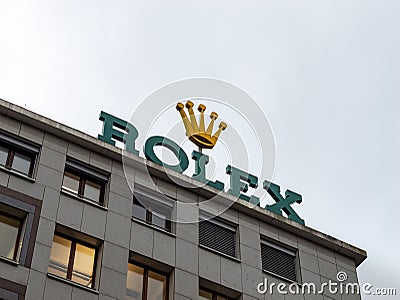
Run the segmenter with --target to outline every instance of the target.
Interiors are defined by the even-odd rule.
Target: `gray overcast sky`
[[[269,118],[276,140],[276,172],[274,181],[303,195],[304,202],[297,209],[307,225],[368,250],[369,258],[359,269],[360,280],[381,287],[400,287],[399,229],[400,225],[399,183],[400,123],[400,1],[379,0],[375,1],[225,1],[69,1],[0,1],[0,97],[95,136],[100,132],[99,111],[104,110],[128,120],[135,106],[152,91],[170,82],[191,77],[211,77],[229,81],[247,91],[259,102]]]

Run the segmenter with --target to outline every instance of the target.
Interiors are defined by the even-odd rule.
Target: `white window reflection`
[[[31,163],[32,159],[31,157],[22,153],[16,152],[15,152],[12,164],[12,169],[13,169],[22,173],[26,174],[30,174]]]
[[[85,198],[98,202],[99,202],[101,193],[101,185],[92,181],[88,180],[85,181],[84,196]]]

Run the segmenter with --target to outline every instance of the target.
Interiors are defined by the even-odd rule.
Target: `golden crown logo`
[[[212,132],[216,119],[218,118],[218,114],[215,111],[210,114],[211,121],[206,131],[205,128],[205,120],[204,113],[206,109],[206,105],[200,104],[198,107],[198,111],[200,112],[199,125],[198,125],[193,109],[194,103],[188,100],[185,107],[188,109],[190,120],[188,118],[184,109],[184,104],[180,103],[177,104],[176,108],[179,112],[181,116],[186,130],[186,134],[190,140],[200,148],[211,149],[214,147],[222,131],[226,129],[228,125],[224,122],[221,122],[217,131],[212,136]]]

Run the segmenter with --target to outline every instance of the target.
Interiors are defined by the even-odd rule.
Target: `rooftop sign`
[[[194,103],[188,100],[184,106],[182,103],[177,103],[176,108],[179,112],[182,119],[186,134],[190,141],[199,147],[198,151],[192,150],[191,157],[195,166],[195,171],[192,178],[202,183],[212,187],[220,191],[225,191],[225,184],[219,180],[211,181],[207,179],[206,172],[206,166],[210,160],[209,156],[203,153],[202,149],[211,149],[215,146],[222,131],[228,128],[226,122],[221,122],[216,132],[212,134],[214,124],[218,117],[218,113],[212,112],[210,115],[210,122],[206,130],[205,119],[206,106],[201,104],[197,107],[200,114],[198,121],[193,111]],[[145,142],[144,149],[144,156],[149,160],[159,165],[177,172],[182,173],[188,169],[189,163],[189,159],[187,153],[175,142],[167,137],[159,136],[150,136]],[[139,151],[136,148],[136,141],[139,135],[138,130],[133,124],[102,111],[99,118],[103,123],[102,135],[98,135],[98,139],[115,146],[117,140],[125,145],[125,150],[135,155],[139,155]],[[288,219],[304,225],[304,220],[296,213],[291,204],[302,202],[302,196],[295,192],[286,189],[285,196],[281,194],[280,186],[265,179],[262,183],[262,187],[276,203],[264,206],[262,207],[281,216],[283,211]],[[226,172],[230,177],[230,185],[226,192],[236,197],[249,202],[255,205],[261,206],[260,198],[254,195],[246,195],[249,187],[256,189],[259,187],[259,182],[258,177],[229,164],[226,167]],[[177,165],[172,165],[165,162],[155,152],[155,147],[165,147],[171,151],[176,157],[178,161]],[[189,113],[189,118],[184,109],[185,105]]]

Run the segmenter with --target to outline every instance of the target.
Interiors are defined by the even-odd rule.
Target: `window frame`
[[[161,198],[159,194],[153,191],[150,191],[143,187],[139,187],[134,191],[133,196],[132,219],[137,220],[157,229],[168,233],[173,234],[173,224],[172,219],[175,199],[166,195],[161,195],[166,198]],[[163,212],[151,209],[153,204],[156,208],[158,206],[164,208],[169,213],[165,215],[165,227],[162,227],[154,223],[153,222],[153,215],[162,215],[164,216]],[[146,210],[146,215],[145,220],[139,217],[135,216],[133,212],[135,205],[142,208]],[[143,203],[150,203],[150,208],[146,207]]]
[[[21,248],[18,254],[17,261],[10,260],[5,258],[0,260],[15,266],[18,265],[30,268],[32,264],[32,259],[34,250],[34,246],[37,235],[37,231],[39,224],[41,208],[42,208],[42,201],[0,185],[0,211],[7,213],[17,218],[24,220],[22,232],[20,239]]]
[[[13,258],[10,259],[10,258],[0,255],[1,258],[5,259],[9,259],[16,262],[18,261],[19,247],[21,242],[23,227],[24,229],[25,218],[21,218],[17,217],[14,215],[1,211],[0,210],[0,215],[2,215],[9,218],[14,219],[19,221],[18,231],[14,247]]]
[[[52,273],[47,270],[47,273],[64,280],[67,280],[75,284],[82,286],[86,288],[95,289],[96,273],[98,263],[99,247],[93,246],[92,244],[84,242],[80,239],[74,238],[62,233],[56,232],[53,236],[53,241],[54,243],[54,236],[57,236],[65,239],[71,242],[71,246],[69,251],[69,255],[67,269],[67,274],[65,278]],[[86,286],[82,284],[72,280],[74,263],[76,250],[76,245],[78,244],[90,248],[94,249],[95,251],[93,266],[92,275],[92,281],[90,286]],[[51,250],[53,248],[53,244],[52,244]],[[51,256],[50,259],[51,262]]]
[[[23,141],[19,138],[11,137],[11,136],[0,131],[0,145],[8,150],[5,164],[1,164],[2,167],[9,171],[16,172],[16,173],[29,178],[33,178],[37,159],[40,151],[40,146],[33,145],[32,143]],[[26,156],[30,158],[28,173],[23,172],[13,168],[13,164],[16,152]]]
[[[97,170],[93,170],[94,168],[90,166],[86,166],[82,163],[67,158],[64,169],[62,185],[62,191],[72,194],[80,199],[105,207],[106,199],[106,191],[107,185],[109,181],[109,175]],[[84,195],[86,184],[86,180],[94,183],[100,185],[100,192],[98,201],[88,198]],[[64,185],[64,180],[67,172],[79,178],[78,188],[77,192],[70,189]]]
[[[164,300],[169,300],[169,273],[164,272],[148,266],[144,264],[139,263],[135,261],[130,261],[127,263],[142,268],[143,270],[143,278],[142,291],[143,289],[142,296],[142,300],[147,300],[148,290],[148,277],[149,271],[156,273],[157,273],[166,277],[166,296]]]
[[[132,217],[133,219],[142,221],[149,225],[154,226],[158,228],[167,232],[172,233],[172,221],[168,219],[168,216],[165,216],[165,227],[162,227],[154,223],[153,222],[153,215],[159,213],[157,214],[162,214],[155,211],[153,211],[145,207],[134,195],[133,198],[133,205],[135,205],[144,208],[146,212],[146,216],[145,220],[142,219],[133,215],[133,210],[132,213]],[[171,218],[172,213],[172,209],[171,208],[170,216]]]

